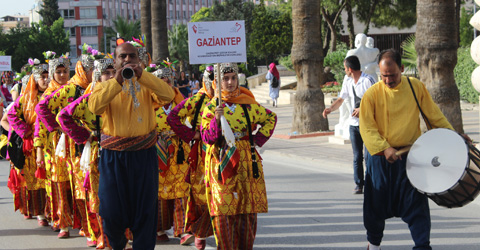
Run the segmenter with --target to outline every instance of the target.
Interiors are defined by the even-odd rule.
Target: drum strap
[[[428,119],[422,110],[420,106],[417,98],[415,93],[411,82],[409,77],[407,77],[407,79],[409,83],[411,89],[416,102],[420,112],[423,118],[427,125],[427,127],[429,130],[433,128],[432,127]]]

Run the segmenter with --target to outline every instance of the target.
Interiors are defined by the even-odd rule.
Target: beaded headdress
[[[80,59],[83,67],[85,71],[86,72],[87,72],[91,71],[94,66],[94,59],[91,55],[87,54],[82,54]]]
[[[48,64],[38,64],[40,65],[35,65],[35,67],[33,69],[32,73],[36,81],[38,81],[41,77],[42,73],[47,72],[48,74]]]
[[[49,66],[49,76],[52,80],[57,67],[61,66],[65,67],[69,72],[70,64],[70,60],[69,58],[61,57],[59,58],[51,59],[50,58],[48,62]]]
[[[222,81],[225,73],[234,73],[238,74],[238,65],[235,63],[221,63],[219,64],[220,68],[220,73],[219,71],[220,77],[220,81]],[[217,65],[216,63],[214,67],[215,69],[215,73],[217,73]]]
[[[93,81],[93,82],[97,82],[100,81],[101,76],[106,70],[106,69],[110,67],[110,66],[114,68],[114,60],[110,58],[104,58],[102,59],[96,59],[94,62]]]

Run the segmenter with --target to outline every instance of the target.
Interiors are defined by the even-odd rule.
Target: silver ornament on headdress
[[[136,48],[138,49],[139,58],[144,65],[148,66],[149,64],[149,59],[148,55],[147,50],[145,47]]]
[[[114,60],[110,58],[104,58],[100,59],[96,59],[94,62],[93,81],[92,83],[94,84],[96,82],[100,81],[101,76],[107,69],[110,66],[114,68]]]
[[[168,78],[173,85],[173,70],[170,68],[161,68],[157,70],[152,74],[159,78]]]
[[[54,79],[53,77],[56,70],[58,66],[64,66],[67,70],[68,73],[70,66],[70,60],[69,58],[59,57],[61,58],[49,59],[48,65],[49,63],[49,75],[50,79]]]
[[[22,84],[23,87],[27,87],[26,86],[30,77],[30,75],[26,75],[24,76],[23,76],[21,80]]]
[[[41,77],[41,75],[45,72],[50,72],[48,71],[49,67],[48,64],[38,64],[40,65],[35,65],[32,71],[32,73],[35,79],[35,81],[38,81]]]
[[[91,57],[93,56],[86,54],[82,54],[80,59],[83,67],[85,71],[85,72],[89,72],[94,66],[94,58]]]
[[[238,65],[235,63],[221,63],[219,64],[220,68],[220,73],[219,71],[220,77],[220,81],[222,81],[225,73],[234,73],[238,74]],[[217,64],[214,65],[214,71],[216,75],[217,73]]]

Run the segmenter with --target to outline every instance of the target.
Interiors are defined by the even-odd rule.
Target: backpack
[[[279,86],[279,82],[278,80],[274,75],[273,78],[271,82],[272,89],[273,88],[278,88]]]

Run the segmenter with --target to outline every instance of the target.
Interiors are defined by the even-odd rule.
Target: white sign
[[[238,21],[205,22],[194,22],[188,23],[189,56],[190,64],[206,64],[211,63],[238,62],[246,62],[246,50],[245,27],[243,19]]]
[[[98,19],[95,19],[91,20],[75,20],[72,22],[72,26],[76,27],[77,26],[81,27],[92,26],[100,26],[102,24],[102,20]]]
[[[0,56],[0,71],[11,71],[11,56]]]

